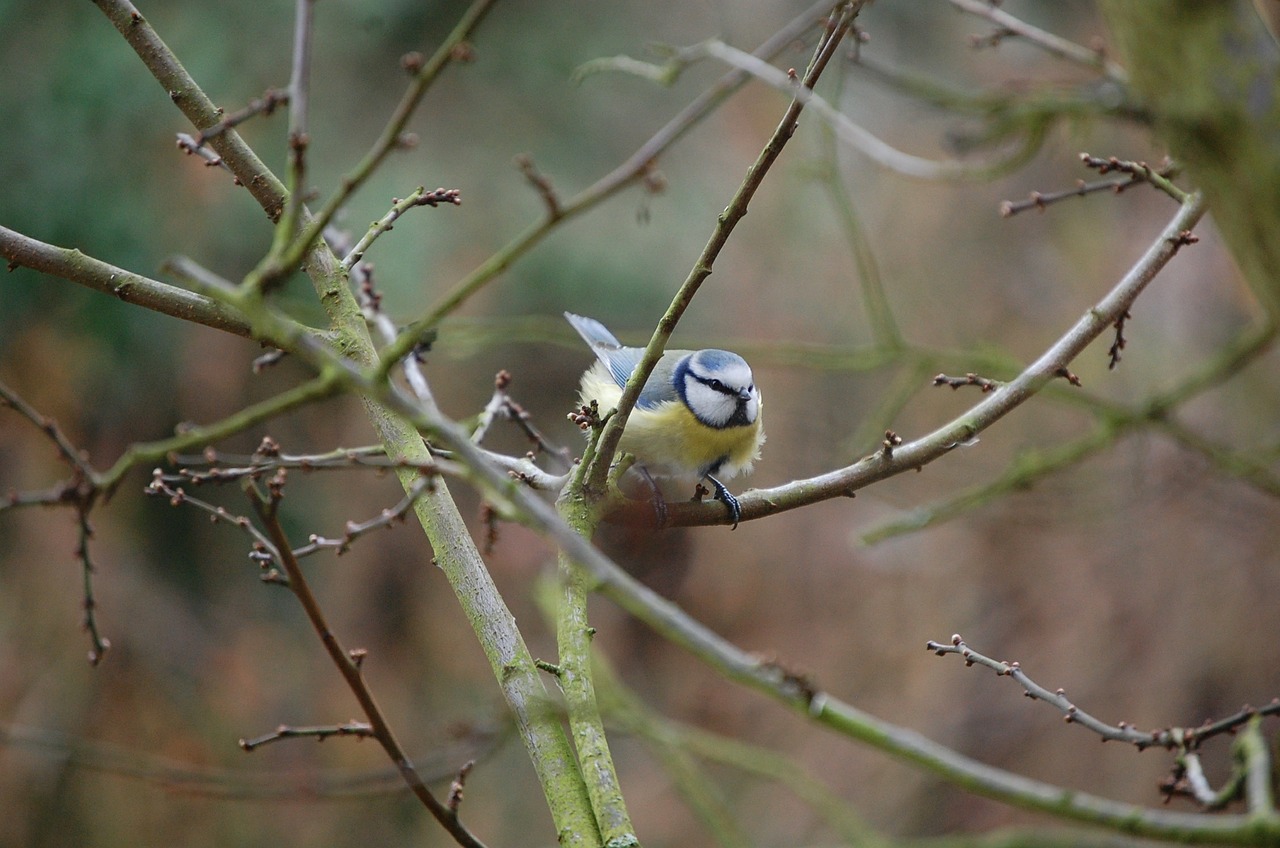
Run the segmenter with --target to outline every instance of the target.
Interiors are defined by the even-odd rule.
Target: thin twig
[[[9,406],[35,426],[53,443],[62,459],[84,478],[92,479],[94,472],[84,451],[72,443],[54,419],[42,414],[30,404],[17,392],[0,381],[0,406]]]
[[[692,55],[705,54],[748,73],[781,92],[792,95],[831,126],[840,140],[882,167],[904,176],[927,180],[984,180],[1011,170],[1028,159],[1040,147],[1042,132],[1029,130],[1020,144],[998,158],[988,162],[971,163],[958,160],[932,160],[897,149],[852,120],[806,86],[800,86],[798,78],[734,47],[713,39],[691,48]]]
[[[459,57],[459,46],[463,45],[497,0],[475,0],[432,56],[420,68],[372,147],[354,168],[341,179],[338,188],[295,237],[291,232],[291,240],[272,264],[263,268],[263,274],[278,273],[296,266],[352,195],[365,183],[390,152],[400,145],[405,127],[430,87],[442,71]],[[299,4],[315,0],[298,0]]]
[[[395,768],[359,769],[325,769],[251,770],[209,767],[155,755],[136,746],[126,747],[98,741],[90,741],[43,728],[0,724],[0,747],[43,758],[51,766],[136,781],[188,797],[252,801],[280,800],[313,802],[317,799],[375,799],[409,792]],[[457,762],[474,761],[491,755],[508,737],[505,726],[463,725],[460,734],[450,733],[450,739],[414,761],[429,782],[446,780],[458,773]]]
[[[1105,741],[1119,741],[1134,745],[1139,750],[1155,747],[1171,750],[1192,750],[1214,736],[1234,733],[1256,715],[1280,715],[1280,697],[1261,708],[1247,707],[1228,717],[1217,721],[1207,721],[1198,726],[1172,727],[1145,732],[1124,721],[1114,725],[1104,722],[1081,709],[1066,696],[1063,688],[1051,691],[1029,678],[1017,662],[995,660],[970,648],[959,635],[953,635],[947,643],[928,641],[925,648],[939,655],[956,654],[962,657],[967,665],[981,665],[995,671],[997,675],[1009,677],[1020,685],[1028,697],[1048,703],[1062,712],[1066,722],[1080,725],[1100,736]]]
[[[378,237],[392,229],[395,221],[410,209],[419,206],[436,207],[441,204],[461,205],[460,190],[439,188],[429,191],[420,186],[403,199],[393,198],[391,210],[379,220],[374,222],[366,233],[347,254],[341,263],[343,268],[349,271],[356,263],[360,262],[371,245]]]
[[[277,235],[273,249],[282,251],[294,235],[303,212],[303,205],[306,188],[306,151],[309,145],[310,107],[310,74],[314,24],[314,0],[296,0],[292,67],[289,87],[290,98],[288,138],[288,167],[286,184],[288,192],[283,215],[277,225]]]
[[[86,505],[77,506],[78,538],[76,554],[82,565],[83,603],[83,626],[90,638],[90,649],[88,653],[88,661],[93,666],[97,666],[111,646],[110,641],[101,635],[97,622],[96,611],[97,604],[93,588],[93,576],[97,568],[90,556],[89,541],[94,533],[88,517],[89,510]]]
[[[179,467],[178,473],[164,473],[161,478],[168,482],[189,483],[193,484],[234,482],[244,478],[258,479],[280,468],[293,469],[304,471],[338,471],[359,468],[369,468],[381,470],[411,468],[427,473],[435,472],[439,467],[434,463],[415,463],[407,460],[388,458],[382,445],[353,448],[339,448],[320,454],[295,454],[278,453],[272,456],[225,454],[210,448],[198,455],[173,454],[167,458],[170,464]],[[204,471],[192,469],[208,466]]]
[[[315,534],[308,537],[308,544],[295,549],[293,554],[300,559],[320,551],[329,549],[340,555],[346,553],[354,542],[363,536],[377,529],[389,529],[397,523],[403,522],[421,496],[431,489],[436,483],[434,476],[423,476],[414,485],[395,506],[382,510],[379,515],[363,522],[347,521],[342,538],[332,539]]]
[[[178,134],[178,146],[189,154],[203,155],[205,146],[210,140],[258,115],[271,116],[277,107],[289,103],[290,93],[269,87],[261,98],[252,98],[244,108],[228,114],[212,126],[200,131],[194,137],[183,133]],[[220,158],[213,154],[213,158],[208,160],[209,165],[222,165]]]
[[[211,521],[227,523],[248,535],[255,542],[249,559],[259,566],[261,579],[268,583],[287,585],[287,581],[274,566],[279,556],[271,540],[245,516],[234,514],[225,508],[191,495],[180,486],[172,486],[160,470],[156,469],[153,473],[151,481],[144,490],[144,494],[167,497],[172,507],[188,505],[209,515]]]
[[[510,373],[504,369],[496,375],[494,393],[479,416],[477,424],[471,435],[472,442],[478,445],[482,443],[493,423],[498,420],[506,420],[515,424],[525,435],[534,447],[530,454],[543,453],[556,458],[566,468],[572,464],[571,453],[567,447],[556,447],[534,424],[528,411],[511,397],[507,390],[513,379]]]
[[[74,445],[53,419],[40,413],[14,390],[0,382],[0,406],[9,406],[37,427],[55,446],[62,460],[71,466],[71,478],[48,491],[32,494],[12,493],[0,502],[0,512],[11,507],[39,504],[49,506],[70,506],[75,509],[78,533],[75,555],[82,569],[82,625],[90,638],[89,663],[94,666],[99,664],[110,647],[110,641],[101,635],[96,616],[97,603],[93,587],[93,577],[96,567],[91,557],[89,545],[93,531],[89,516],[98,499],[97,473],[88,460],[86,453]]]
[[[1073,197],[1081,197],[1101,191],[1110,191],[1116,194],[1122,193],[1133,186],[1145,183],[1143,179],[1131,175],[1124,177],[1107,179],[1091,182],[1079,180],[1075,188],[1052,192],[1032,191],[1024,201],[1003,201],[999,207],[1001,216],[1006,218],[1031,209],[1043,210],[1049,206]]]
[[[1108,365],[1109,370],[1114,370],[1121,360],[1121,354],[1127,343],[1124,333],[1126,321],[1132,317],[1130,311],[1126,310],[1112,324],[1115,331],[1114,340],[1108,351],[1109,360]]]
[[[386,720],[354,659],[343,647],[330,627],[318,600],[312,592],[278,518],[278,498],[274,496],[265,501],[255,487],[247,486],[246,491],[279,555],[281,564],[289,579],[289,587],[298,599],[327,652],[358,701],[372,728],[373,735],[383,748],[415,795],[454,839],[465,848],[484,848],[483,844],[460,821],[456,811],[438,801],[423,782]]]
[[[446,292],[410,325],[413,330],[403,333],[383,351],[383,368],[388,370],[412,351],[422,336],[532,248],[565,220],[588,210],[633,184],[650,178],[659,157],[749,80],[750,75],[735,69],[724,75],[671,119],[623,162],[594,183],[560,205],[560,218],[553,220],[543,215]],[[819,0],[799,14],[760,45],[752,55],[768,59],[788,48],[831,9],[830,0]]]
[[[601,490],[620,441],[623,429],[644,385],[664,350],[680,318],[705,279],[712,273],[714,263],[738,223],[746,214],[750,201],[793,134],[812,89],[863,5],[858,2],[841,5],[834,10],[824,38],[795,90],[795,96],[778,125],[725,210],[718,216],[711,236],[654,332],[640,360],[635,366],[619,399],[616,410],[601,432],[592,462],[583,462],[582,478],[592,489]]]
[[[1177,175],[1179,169],[1174,164],[1167,162],[1159,168],[1154,168],[1144,161],[1121,160],[1114,156],[1103,158],[1093,156],[1085,151],[1079,154],[1080,161],[1088,168],[1096,171],[1102,175],[1115,172],[1128,175],[1131,179],[1147,183],[1166,194],[1179,203],[1185,203],[1189,194],[1173,184],[1172,178]]]
[[[296,0],[292,66],[289,90],[290,99],[286,191],[282,212],[276,225],[271,246],[255,268],[245,277],[242,287],[247,295],[256,296],[297,268],[310,243],[296,245],[299,239],[298,228],[305,215],[306,153],[309,143],[309,107],[311,52],[314,27],[314,0]]]
[[[937,386],[947,386],[954,390],[967,386],[977,386],[983,394],[994,391],[1003,384],[999,381],[981,377],[971,372],[962,377],[953,377],[940,373],[933,378],[932,385]]]
[[[363,722],[351,721],[344,724],[300,727],[281,725],[271,732],[252,738],[241,738],[238,743],[239,747],[247,752],[251,752],[262,746],[287,739],[300,738],[313,738],[320,742],[333,737],[354,737],[360,739],[374,737],[372,726]]]
[[[544,203],[549,221],[558,221],[563,215],[561,204],[556,191],[550,180],[537,170],[532,158],[529,154],[520,154],[515,159],[515,163],[526,180],[537,192]]]
[[[953,6],[969,14],[983,18],[995,24],[1003,34],[1017,36],[1053,55],[1100,72],[1118,83],[1126,83],[1128,79],[1125,69],[1106,58],[1102,52],[1075,43],[1027,23],[1005,11],[989,0],[949,0]]]

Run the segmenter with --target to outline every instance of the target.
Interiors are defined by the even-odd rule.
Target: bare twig
[[[1002,217],[1008,217],[1031,208],[1043,209],[1052,204],[1071,197],[1083,196],[1100,191],[1111,190],[1118,195],[1135,185],[1146,183],[1155,187],[1181,203],[1185,202],[1187,194],[1171,183],[1181,169],[1167,158],[1159,168],[1153,168],[1146,163],[1120,160],[1115,157],[1099,158],[1082,152],[1079,157],[1083,165],[1104,175],[1115,172],[1125,175],[1088,183],[1080,179],[1074,189],[1048,193],[1032,192],[1025,201],[1004,201],[1000,208]]]
[[[363,522],[347,521],[342,537],[332,539],[316,534],[309,535],[308,544],[294,549],[293,556],[300,559],[324,550],[333,550],[339,555],[346,553],[355,541],[377,529],[389,528],[402,521],[411,512],[416,501],[435,484],[435,476],[426,472],[395,506],[384,509],[376,516]],[[210,480],[208,476],[197,478],[163,474],[160,469],[156,469],[151,482],[146,489],[147,494],[167,496],[173,506],[188,504],[209,514],[212,520],[227,522],[247,533],[275,559],[279,558],[269,538],[256,528],[247,517],[233,514],[224,508],[192,496],[180,487],[171,486],[170,482],[181,481]],[[261,479],[270,469],[274,471],[276,485],[283,487],[287,465],[279,464],[272,466],[261,466],[250,472],[240,469],[218,477],[216,482],[228,482],[232,480],[252,481]]]
[[[1179,203],[1185,203],[1188,193],[1174,185],[1170,179],[1178,173],[1177,167],[1168,161],[1159,168],[1154,168],[1142,161],[1121,160],[1114,156],[1105,158],[1096,157],[1084,151],[1078,156],[1085,167],[1095,170],[1102,175],[1110,173],[1120,173],[1128,175],[1132,180],[1144,182],[1163,192]]]
[[[50,490],[38,493],[12,493],[0,502],[0,513],[7,508],[35,504],[50,506],[71,506],[76,512],[78,534],[75,555],[82,568],[82,591],[83,627],[90,637],[89,663],[96,667],[110,647],[110,641],[101,635],[97,620],[93,578],[96,568],[91,556],[89,543],[93,535],[89,514],[98,500],[99,490],[95,482],[98,474],[89,463],[86,453],[75,446],[53,419],[40,413],[15,391],[0,382],[0,406],[9,406],[37,427],[55,446],[61,459],[71,467],[72,477]]]
[[[281,724],[273,731],[257,737],[239,739],[238,746],[247,752],[251,752],[264,745],[291,738],[311,738],[322,741],[332,737],[354,737],[360,739],[373,737],[374,733],[371,725],[353,720],[344,724],[334,725],[295,727]]]
[[[270,116],[278,106],[290,103],[290,93],[269,87],[261,98],[252,98],[245,107],[227,115],[213,125],[197,133],[194,137],[184,133],[178,134],[178,146],[189,154],[200,154],[208,141],[235,127],[257,115]],[[222,165],[220,158],[213,154],[213,158],[208,160],[209,165]]]
[[[1126,310],[1114,321],[1113,326],[1115,333],[1114,340],[1108,351],[1109,359],[1108,367],[1111,371],[1118,365],[1121,359],[1121,354],[1127,343],[1124,333],[1125,323],[1131,316],[1130,310]]]
[[[393,229],[394,222],[410,209],[419,206],[436,207],[441,204],[461,205],[460,191],[456,189],[437,188],[431,192],[420,186],[403,199],[393,198],[391,210],[380,219],[372,224],[366,233],[347,254],[342,262],[342,267],[349,271],[356,263],[360,262],[371,245],[380,235]]]
[[[480,414],[478,422],[472,433],[472,442],[479,445],[484,439],[493,423],[498,420],[512,421],[524,433],[533,446],[533,453],[544,453],[555,458],[566,468],[572,463],[569,448],[555,446],[547,438],[533,423],[528,411],[511,397],[507,391],[513,379],[510,373],[504,369],[495,376],[493,395]]]
[[[290,99],[286,193],[281,214],[277,221],[271,246],[255,268],[244,278],[242,289],[250,296],[257,296],[287,275],[296,270],[315,237],[303,242],[298,230],[305,218],[306,170],[306,152],[309,145],[309,88],[315,0],[296,0],[292,66],[289,90]]]
[[[454,839],[465,848],[484,848],[483,844],[460,821],[456,811],[438,801],[423,782],[386,720],[352,655],[345,650],[330,627],[318,601],[312,592],[277,516],[279,501],[274,494],[266,501],[254,486],[249,486],[246,490],[276,549],[289,579],[289,588],[295,594],[329,655],[358,701],[368,720],[374,737],[383,748],[415,795]]]
[[[812,90],[862,6],[861,1],[837,6],[827,24],[827,31],[803,76],[794,87],[794,97],[777,127],[723,213],[718,216],[712,235],[657,326],[640,360],[636,365],[618,402],[616,411],[602,430],[593,460],[584,464],[583,480],[596,490],[602,488],[627,420],[644,384],[653,370],[680,318],[705,279],[711,274],[716,259],[739,222],[746,214],[751,200],[795,131],[800,116],[812,94]],[[752,62],[761,62],[755,56],[742,54]],[[725,520],[732,520],[726,513]]]
[[[971,372],[962,377],[953,377],[940,373],[933,378],[932,385],[937,386],[947,386],[954,390],[967,386],[978,386],[983,394],[996,390],[1002,383],[998,381],[978,376],[977,374]]]
[[[1123,721],[1113,725],[1104,722],[1083,710],[1067,698],[1063,688],[1051,692],[1027,676],[1017,662],[998,661],[974,651],[957,635],[953,635],[949,643],[928,642],[925,648],[939,655],[957,654],[963,657],[967,666],[981,665],[1018,682],[1027,697],[1048,703],[1061,711],[1066,722],[1083,726],[1098,735],[1102,741],[1122,741],[1133,745],[1140,751],[1154,746],[1176,752],[1177,758],[1172,774],[1160,782],[1159,788],[1166,801],[1176,796],[1189,796],[1207,810],[1219,810],[1243,795],[1249,799],[1252,813],[1275,815],[1271,800],[1269,759],[1265,744],[1252,753],[1260,758],[1250,762],[1248,755],[1241,756],[1241,743],[1248,744],[1244,738],[1236,744],[1237,766],[1220,790],[1213,789],[1203,771],[1197,751],[1205,741],[1221,734],[1234,734],[1243,729],[1246,736],[1251,733],[1257,735],[1258,722],[1263,716],[1280,715],[1280,697],[1261,709],[1246,706],[1236,713],[1218,721],[1207,721],[1196,727],[1171,727],[1144,732]],[[1249,786],[1251,770],[1258,769],[1259,759],[1266,777],[1258,786]]]
[[[655,163],[660,156],[750,79],[748,73],[735,69],[723,76],[671,119],[623,162],[594,183],[560,205],[560,219],[553,220],[543,215],[449,290],[411,324],[411,330],[402,334],[383,351],[383,367],[388,370],[412,351],[424,333],[431,331],[443,317],[449,314],[547,236],[561,221],[582,213],[638,181],[651,183]],[[831,8],[830,0],[818,0],[761,44],[752,55],[768,59],[791,46],[793,42],[820,21]]]
[[[1132,744],[1139,750],[1155,747],[1176,751],[1196,749],[1207,739],[1226,733],[1233,733],[1255,715],[1280,715],[1280,698],[1259,709],[1248,707],[1225,719],[1214,722],[1207,722],[1197,727],[1173,727],[1149,731],[1140,731],[1129,723],[1108,724],[1081,709],[1067,697],[1062,688],[1052,691],[1038,684],[1025,674],[1017,662],[998,661],[973,650],[956,634],[946,643],[929,641],[925,648],[939,655],[956,654],[962,657],[967,665],[981,665],[1017,682],[1030,698],[1046,702],[1061,711],[1066,722],[1080,725],[1100,736],[1103,741],[1118,741]]]
[[[388,457],[382,445],[353,448],[339,448],[320,454],[289,454],[280,452],[270,456],[225,454],[210,448],[197,455],[173,454],[167,458],[170,464],[180,467],[176,474],[163,473],[162,478],[167,482],[187,482],[193,484],[234,482],[245,478],[258,479],[280,468],[314,471],[338,471],[356,468],[389,469],[414,468],[426,473],[435,472],[439,467],[433,463],[416,463],[402,459],[394,460]],[[207,470],[192,470],[207,465]]]
[[[383,510],[379,515],[364,522],[347,521],[344,534],[341,538],[331,539],[314,534],[309,537],[308,544],[294,550],[294,556],[301,558],[308,556],[321,550],[330,549],[339,555],[345,554],[356,540],[376,529],[391,528],[395,524],[403,521],[412,510],[418,499],[435,485],[435,478],[431,476],[423,476],[395,506]]]
[[[539,172],[529,154],[520,154],[514,160],[521,173],[529,184],[536,190],[546,207],[548,219],[552,221],[559,220],[563,215],[559,198],[554,187],[548,178]]]
[[[96,601],[93,588],[93,577],[96,567],[90,556],[89,544],[93,531],[88,517],[89,507],[80,504],[77,508],[77,518],[79,531],[76,555],[82,564],[83,586],[83,627],[90,637],[89,663],[94,666],[99,664],[111,646],[110,641],[101,635],[96,618]]]
[[[933,160],[907,153],[892,146],[846,116],[806,86],[799,85],[799,79],[748,53],[714,39],[690,48],[690,55],[705,54],[746,72],[775,88],[794,97],[831,126],[840,140],[882,167],[908,177],[927,180],[986,179],[1009,170],[1028,159],[1041,144],[1041,132],[1027,132],[1022,143],[990,162],[971,163],[958,160]]]
[[[288,167],[286,184],[288,191],[283,215],[278,223],[273,249],[268,255],[272,260],[276,251],[283,252],[294,235],[303,214],[303,205],[306,192],[306,151],[309,145],[310,109],[310,75],[314,22],[314,7],[316,0],[295,0],[295,21],[290,82],[289,86],[290,98],[288,140]]]
[[[252,523],[248,517],[234,514],[227,509],[191,495],[180,486],[173,486],[158,467],[153,473],[151,481],[144,490],[147,495],[167,497],[172,507],[189,505],[209,515],[211,521],[227,523],[248,535],[254,542],[254,552],[249,556],[262,570],[264,580],[288,585],[271,566],[278,558],[278,554],[269,538]]]
[[[55,420],[40,413],[13,389],[0,382],[0,406],[9,406],[39,429],[54,445],[62,459],[83,478],[92,478],[94,472],[84,451],[74,445],[61,429]]]
[[[456,814],[460,806],[463,799],[463,792],[466,779],[475,765],[475,761],[468,761],[459,769],[455,778],[451,784],[449,793],[447,797],[447,807]]]
[[[1106,58],[1103,52],[1080,45],[1027,23],[1000,8],[997,3],[986,0],[948,0],[957,8],[969,14],[984,18],[997,26],[999,37],[1017,36],[1053,55],[1098,71],[1116,82],[1127,83],[1127,73],[1122,67]]]
[[[288,232],[290,241],[246,279],[246,284],[254,286],[259,278],[267,279],[296,267],[348,200],[368,179],[391,151],[400,146],[405,126],[430,87],[443,70],[462,55],[458,48],[462,45],[487,14],[497,0],[475,0],[433,55],[420,66],[404,95],[371,148],[355,167],[342,178],[338,187],[315,215],[305,223],[298,233]],[[315,0],[298,0],[299,3],[311,3]],[[295,146],[291,137],[291,149]]]
[[[1003,201],[1000,206],[1001,217],[1008,217],[1033,208],[1043,211],[1046,207],[1072,197],[1081,197],[1101,191],[1109,191],[1119,194],[1136,185],[1142,184],[1146,181],[1136,176],[1130,175],[1126,177],[1114,178],[1090,182],[1079,180],[1075,188],[1054,192],[1032,191],[1026,200],[1018,201]]]

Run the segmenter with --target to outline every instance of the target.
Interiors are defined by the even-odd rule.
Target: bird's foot
[[[714,497],[725,504],[729,511],[732,526],[731,530],[736,529],[741,519],[742,511],[738,499],[717,479],[710,475],[705,475],[705,479],[712,484],[714,491]]]

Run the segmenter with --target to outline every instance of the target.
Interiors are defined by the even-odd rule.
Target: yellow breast
[[[702,424],[680,401],[669,401],[647,409],[635,408],[630,415],[620,443],[620,450],[633,454],[650,473],[660,476],[683,477],[699,477],[709,473],[724,480],[750,470],[765,440],[760,413],[751,425],[718,429]],[[595,399],[602,414],[616,407],[621,391],[601,363],[597,363],[583,375],[581,393],[584,404]]]

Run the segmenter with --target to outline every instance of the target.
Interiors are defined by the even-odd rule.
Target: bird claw
[[[712,484],[715,491],[714,498],[724,503],[729,511],[731,522],[731,530],[736,529],[740,521],[742,512],[739,500],[717,479],[709,475],[705,475],[705,479]]]
[[[667,527],[668,515],[666,500],[660,491],[655,488],[653,494],[651,501],[651,505],[653,509],[656,526],[659,530]]]

